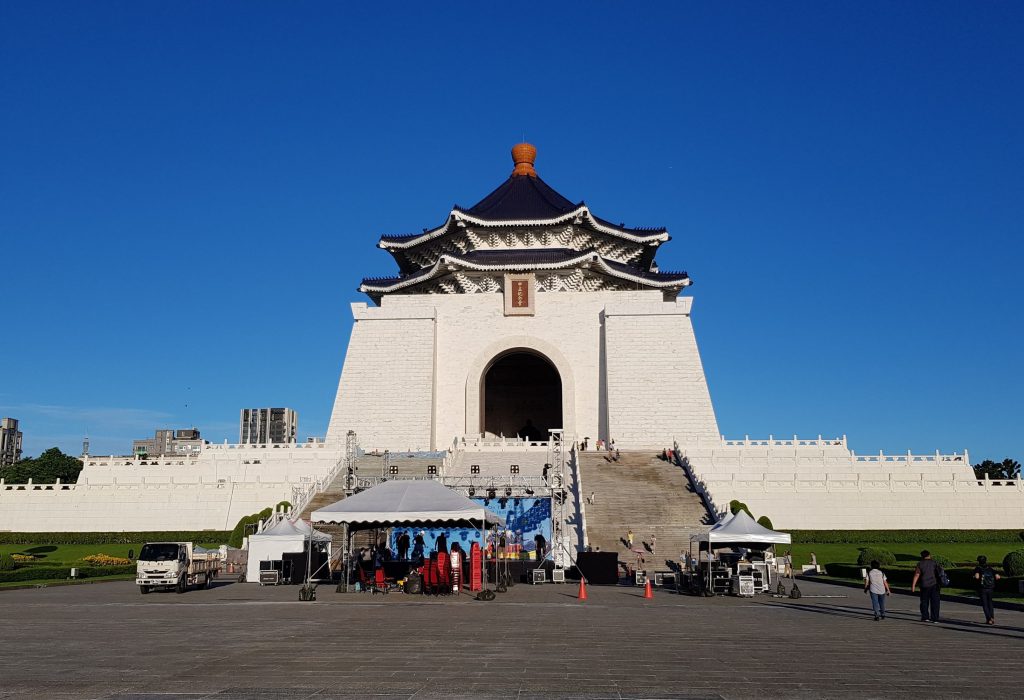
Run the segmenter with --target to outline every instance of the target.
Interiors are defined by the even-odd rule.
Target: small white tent
[[[470,523],[474,526],[504,525],[505,519],[482,505],[451,490],[435,480],[393,480],[384,482],[365,491],[314,511],[311,516],[311,522],[338,524],[348,524],[352,530],[368,527],[388,527],[393,525],[460,522]]]
[[[305,552],[306,543],[311,535],[315,542],[331,542],[330,535],[313,531],[310,525],[300,520],[294,522],[284,519],[261,533],[251,535],[248,539],[248,554],[246,574],[246,582],[259,582],[260,561],[281,560],[284,553],[300,553]]]
[[[708,533],[697,535],[691,539],[700,542],[710,542],[712,547],[721,546],[740,546],[760,549],[759,545],[791,544],[791,534],[771,530],[760,525],[745,511],[741,510],[731,517],[724,519],[710,529]]]

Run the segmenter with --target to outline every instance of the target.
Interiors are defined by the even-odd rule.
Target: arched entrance
[[[541,354],[523,349],[514,349],[497,356],[489,365],[481,377],[481,431],[497,435],[512,436],[516,435],[533,440],[546,440],[551,429],[563,427],[562,407],[563,403],[561,376],[553,363]]]

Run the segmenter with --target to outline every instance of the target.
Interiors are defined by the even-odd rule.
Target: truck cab
[[[173,589],[178,593],[183,593],[193,586],[200,585],[209,588],[219,569],[219,558],[206,554],[197,554],[192,542],[156,542],[144,544],[137,559],[137,573],[136,582],[142,594],[146,594],[155,589]]]

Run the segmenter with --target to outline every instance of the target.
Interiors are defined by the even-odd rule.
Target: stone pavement
[[[575,585],[516,586],[493,602],[476,602],[466,595],[456,599],[427,599],[402,595],[338,594],[321,587],[318,602],[298,603],[296,587],[262,588],[254,584],[221,584],[211,590],[141,596],[131,583],[118,583],[0,592],[0,698],[150,698],[154,700],[260,698],[283,700],[345,698],[526,698],[971,697],[1018,697],[1024,684],[1024,612],[998,611],[1000,627],[986,627],[978,607],[943,602],[943,624],[918,623],[916,598],[893,596],[890,620],[873,622],[867,597],[858,591],[810,582],[801,584],[804,599],[707,599],[657,592],[654,601],[644,601],[639,588],[589,588],[590,600],[577,602]]]

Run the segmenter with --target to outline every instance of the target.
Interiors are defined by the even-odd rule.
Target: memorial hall
[[[656,537],[659,549],[677,556],[692,535],[707,531],[735,498],[784,529],[1018,528],[1024,511],[1023,485],[975,478],[968,454],[857,454],[844,436],[728,438],[720,433],[691,318],[695,301],[688,272],[661,268],[656,257],[671,236],[665,228],[634,226],[602,219],[600,205],[570,200],[542,179],[535,146],[523,143],[512,147],[512,172],[474,206],[453,206],[440,223],[419,233],[380,236],[377,245],[394,259],[388,276],[363,278],[357,288],[365,298],[351,305],[353,324],[325,442],[319,443],[207,445],[196,455],[154,458],[83,455],[85,466],[77,484],[0,484],[0,529],[30,531],[230,530],[240,518],[286,499],[301,516],[392,479],[432,479],[470,498],[486,501],[531,532],[537,530],[559,551],[620,551],[622,535],[632,528]],[[821,396],[822,401],[842,402],[842,396]]]

